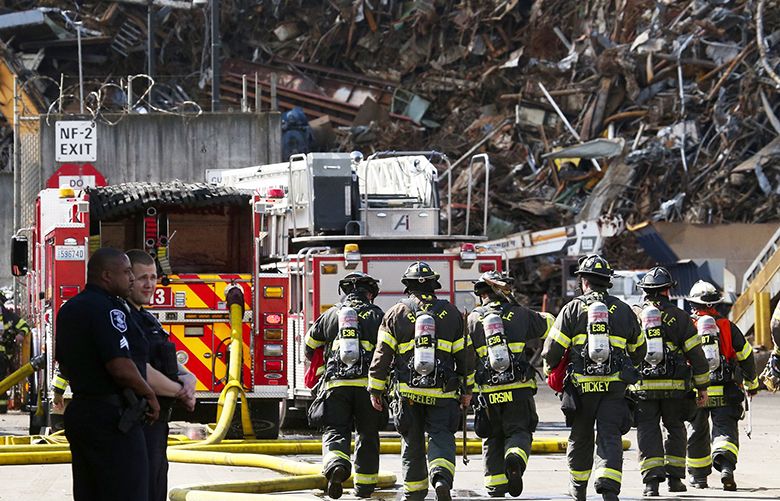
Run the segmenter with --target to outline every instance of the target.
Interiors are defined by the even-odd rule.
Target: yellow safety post
[[[754,295],[754,346],[768,349],[772,347],[770,332],[770,319],[771,315],[770,304],[770,296],[768,292],[759,292]]]

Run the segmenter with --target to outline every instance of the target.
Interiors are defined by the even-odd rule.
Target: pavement
[[[740,500],[780,499],[780,476],[777,472],[780,452],[780,396],[763,392],[753,399],[754,408],[752,439],[747,439],[744,432],[746,421],[741,422],[741,438],[739,462],[736,472],[737,492],[723,492],[717,472],[708,477],[711,488],[669,495],[665,485],[661,485],[661,499],[682,499],[687,501],[729,499]],[[64,501],[72,499],[70,464],[55,465],[0,466],[0,501],[15,501],[28,500]],[[565,456],[561,454],[532,455],[524,479],[524,491],[520,499],[529,500],[556,500],[567,499],[568,474]],[[169,487],[199,484],[257,480],[278,477],[278,473],[252,468],[171,463],[169,474]],[[536,397],[540,423],[535,437],[568,437],[568,431],[563,424],[558,399],[544,386]],[[458,458],[453,495],[454,499],[484,499],[488,496],[482,485],[482,459],[474,455],[466,467]],[[643,487],[638,466],[635,429],[626,436],[633,445],[625,452],[622,500],[641,499]],[[0,416],[0,435],[24,435],[27,423],[27,416],[10,413]],[[393,472],[400,477],[400,455],[382,455],[380,469]],[[398,488],[374,493],[376,499],[399,499]],[[312,463],[319,463],[319,456],[307,455],[289,458]],[[591,480],[588,501],[599,501],[601,497],[595,493]],[[323,498],[322,492],[302,493],[314,500]],[[282,438],[301,437],[301,432],[286,432]],[[357,500],[345,489],[344,500]],[[431,491],[428,499],[434,499]]]

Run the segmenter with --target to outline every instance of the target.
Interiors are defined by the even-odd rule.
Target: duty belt
[[[100,395],[82,394],[78,393],[73,395],[73,399],[77,400],[96,401],[110,404],[119,407],[125,407],[125,403],[123,397],[117,394],[104,394]]]

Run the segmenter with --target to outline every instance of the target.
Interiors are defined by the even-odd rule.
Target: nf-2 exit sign
[[[57,121],[55,124],[55,148],[56,146],[55,159],[58,162],[92,162],[96,161],[96,127],[94,122],[90,121]]]

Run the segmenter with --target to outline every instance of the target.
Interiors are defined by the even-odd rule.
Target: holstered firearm
[[[123,396],[128,406],[124,408],[118,424],[118,429],[123,433],[127,433],[131,428],[145,419],[148,406],[148,402],[146,398],[138,398],[130,388],[125,388],[123,391]]]

